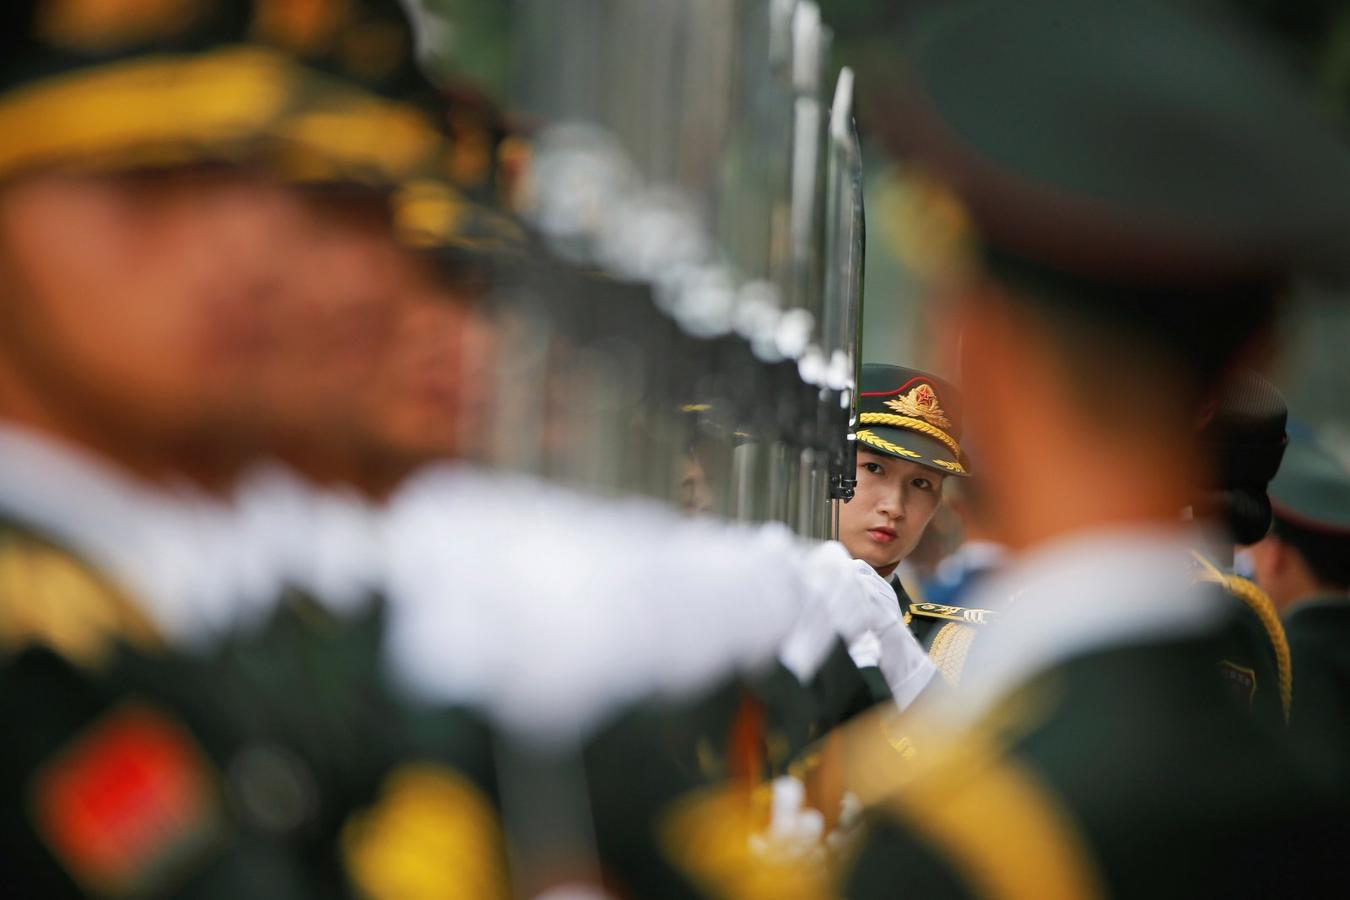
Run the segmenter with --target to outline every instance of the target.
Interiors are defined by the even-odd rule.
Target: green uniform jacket
[[[193,653],[168,647],[132,605],[89,568],[55,544],[11,524],[0,527],[0,719],[8,724],[0,755],[0,878],[6,897],[341,897],[357,894],[394,897],[408,888],[399,857],[422,851],[413,822],[439,822],[438,855],[470,849],[485,862],[454,869],[455,886],[470,885],[482,896],[502,895],[488,733],[475,717],[461,712],[411,711],[386,690],[380,660],[384,614],[378,601],[356,620],[338,620],[301,595],[286,597],[269,621]]]
[[[1331,765],[1350,772],[1350,596],[1309,598],[1290,608],[1285,621],[1297,691],[1290,722],[1291,732],[1304,748],[1313,754],[1318,765]]]
[[[844,893],[851,897],[1277,897],[1344,896],[1342,850],[1350,836],[1350,808],[1336,784],[1299,762],[1283,733],[1251,716],[1214,668],[1248,639],[1238,621],[1208,636],[1107,649],[1071,659],[1021,687],[975,731],[945,752],[931,748],[922,774],[872,806],[872,828],[848,875]]]

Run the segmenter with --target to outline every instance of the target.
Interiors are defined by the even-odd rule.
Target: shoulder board
[[[913,603],[910,608],[913,615],[971,624],[980,625],[990,624],[999,614],[995,611],[986,609],[963,607],[930,603]]]
[[[162,648],[162,640],[148,620],[112,584],[60,547],[29,535],[11,531],[0,538],[0,652],[19,652],[29,645],[43,645],[81,667],[98,667],[117,641],[146,649]]]

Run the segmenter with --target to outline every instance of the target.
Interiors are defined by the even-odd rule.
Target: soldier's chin
[[[895,553],[893,548],[882,549],[869,539],[856,542],[863,545],[861,548],[855,547],[849,547],[852,556],[865,562],[877,570],[892,569],[899,563],[904,555]]]

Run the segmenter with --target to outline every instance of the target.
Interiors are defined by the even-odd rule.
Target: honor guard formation
[[[9,0],[0,12],[0,807],[0,896],[20,898],[915,898],[1350,897],[1350,417],[1344,355],[1350,335],[1350,3],[1176,0]]]

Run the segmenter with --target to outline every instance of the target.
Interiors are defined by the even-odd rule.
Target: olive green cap
[[[1350,538],[1350,467],[1345,459],[1336,455],[1314,435],[1296,435],[1291,438],[1279,471],[1270,486],[1269,493],[1275,517],[1301,529]]]
[[[968,208],[981,246],[1039,270],[1109,285],[1145,285],[1210,292],[1246,284],[1259,292],[1292,267],[1343,264],[1350,230],[1350,149],[1256,34],[1209,4],[1162,0],[974,0],[932,5],[911,20],[896,48],[897,67],[881,90],[883,112],[870,123],[906,155],[949,185]]]
[[[960,445],[962,430],[961,398],[957,389],[944,380],[916,369],[882,364],[864,364],[861,370],[856,438],[860,448],[910,461],[949,475],[969,476],[968,461]]]

